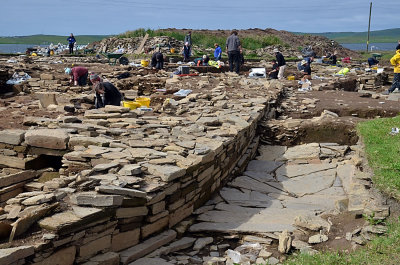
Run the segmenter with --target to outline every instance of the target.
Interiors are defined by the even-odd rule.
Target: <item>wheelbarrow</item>
[[[121,53],[108,53],[104,54],[108,59],[109,66],[110,65],[116,65],[118,59],[119,59],[125,54]]]

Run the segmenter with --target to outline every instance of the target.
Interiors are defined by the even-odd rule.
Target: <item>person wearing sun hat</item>
[[[66,74],[69,75],[70,75],[70,83],[76,86],[78,85],[81,86],[85,86],[87,83],[88,73],[88,69],[84,67],[78,66],[71,68],[66,68],[64,69]]]
[[[279,69],[278,78],[279,79],[283,79],[284,77],[284,72],[286,67],[286,63],[284,57],[280,52],[278,48],[275,48],[273,51],[275,54]]]
[[[311,79],[311,67],[309,63],[308,64],[307,60],[302,60],[301,63],[302,69],[300,71],[303,76],[301,80],[304,82],[305,81]]]

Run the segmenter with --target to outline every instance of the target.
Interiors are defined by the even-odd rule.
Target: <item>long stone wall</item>
[[[145,255],[179,236],[174,229],[177,224],[190,215],[231,177],[241,172],[255,153],[258,145],[256,134],[257,123],[269,113],[269,102],[274,102],[280,90],[259,90],[259,95],[249,98],[229,97],[226,93],[216,90],[206,95],[194,94],[178,102],[185,115],[172,115],[166,111],[159,116],[118,107],[110,106],[102,110],[88,110],[83,117],[63,117],[59,119],[36,119],[29,130],[9,130],[0,132],[0,163],[3,167],[0,177],[0,200],[5,207],[0,219],[2,244],[0,251],[0,264],[73,264],[127,264]],[[62,166],[58,171],[47,168],[51,160],[58,157]],[[163,106],[173,109],[177,106]]]

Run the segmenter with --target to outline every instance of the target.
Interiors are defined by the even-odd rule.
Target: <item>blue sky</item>
[[[172,1],[152,0],[38,0],[1,0],[2,6],[0,20],[0,36],[14,36],[38,34],[45,34],[68,35],[72,32],[76,35],[87,34],[116,34],[139,28],[150,28],[154,29],[171,27],[180,28],[209,29],[222,29],[273,28],[279,30],[306,32],[312,32],[367,31],[370,0],[308,0],[304,1],[294,0],[250,0],[246,1],[224,0],[215,1],[209,0],[192,1],[176,0]],[[380,0],[373,3],[371,30],[387,29],[400,27],[400,0]]]

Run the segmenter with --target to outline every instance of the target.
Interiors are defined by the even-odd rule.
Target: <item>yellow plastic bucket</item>
[[[149,65],[149,61],[147,60],[141,60],[141,64],[143,67],[147,67]]]
[[[150,98],[144,97],[138,97],[137,99],[136,97],[136,102],[140,104],[143,107],[149,107],[150,105]]]
[[[131,109],[132,110],[137,109],[135,108],[141,107],[141,104],[137,102],[131,101],[123,101],[123,107],[127,107]]]
[[[287,79],[290,80],[295,80],[295,76],[291,75],[292,76],[288,76]]]
[[[175,53],[175,48],[171,48],[170,51],[171,53]]]

